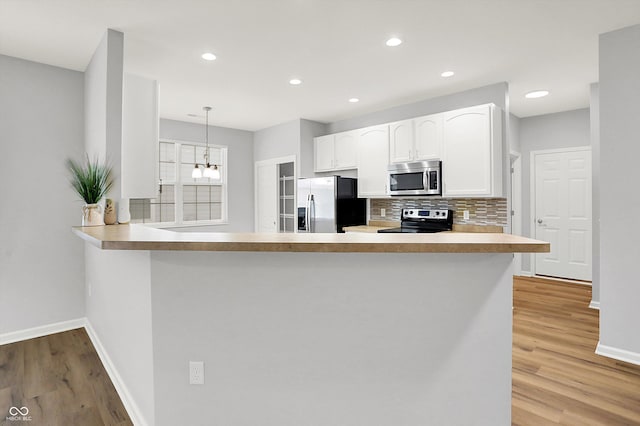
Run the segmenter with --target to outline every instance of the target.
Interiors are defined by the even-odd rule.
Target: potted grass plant
[[[70,174],[70,182],[73,188],[80,197],[86,203],[83,207],[82,226],[93,226],[104,225],[102,207],[98,204],[111,188],[114,182],[111,167],[105,164],[99,163],[97,159],[91,161],[87,155],[83,164],[70,159],[68,159],[66,164]]]

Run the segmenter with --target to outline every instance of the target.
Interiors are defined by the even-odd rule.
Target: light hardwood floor
[[[514,282],[512,424],[520,426],[569,425],[583,426],[590,425],[640,425],[640,367],[594,354],[599,332],[599,311],[588,308],[591,298],[591,287],[578,284],[570,284],[544,279],[515,277]]]
[[[61,333],[0,346],[0,425],[70,426],[133,425],[85,330],[82,328]],[[27,407],[32,421],[12,421],[7,419],[11,407]]]

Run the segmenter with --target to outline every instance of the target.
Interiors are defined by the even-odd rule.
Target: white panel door
[[[443,140],[443,114],[434,114],[428,116],[420,117],[414,120],[415,131],[414,158],[416,161],[429,160],[440,160]]]
[[[592,208],[591,189],[591,150],[579,148],[571,151],[534,154],[535,188],[535,215],[534,220],[535,238],[550,242],[552,252],[536,254],[535,274],[591,281]]]
[[[256,163],[256,199],[257,203],[256,214],[256,232],[278,232],[277,222],[278,220],[278,184],[277,163],[270,161]]]

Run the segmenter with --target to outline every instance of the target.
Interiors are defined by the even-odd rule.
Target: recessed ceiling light
[[[447,78],[453,76],[455,73],[452,71],[444,71],[446,72],[442,72],[441,75],[442,77]]]
[[[188,113],[187,116],[191,117],[195,117],[193,118],[197,117],[197,115],[192,113]]]
[[[289,81],[289,84],[294,85],[299,85],[303,82],[299,79],[295,78]]]
[[[398,38],[394,37],[392,37],[386,41],[386,45],[390,47],[394,47],[399,46],[402,42],[402,40]]]
[[[201,55],[201,56],[204,60],[211,61],[215,60],[216,59],[216,55],[212,53],[208,52]]]
[[[351,103],[355,103],[359,102],[359,98],[350,98],[349,101]]]
[[[525,97],[528,98],[532,99],[533,98],[540,98],[549,95],[550,92],[547,90],[535,90],[537,91],[533,91],[526,94]]]

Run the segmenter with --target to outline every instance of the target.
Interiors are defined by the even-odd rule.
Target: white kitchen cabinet
[[[410,120],[405,120],[389,124],[389,148],[390,162],[394,163],[403,162],[408,162],[413,161],[414,141],[414,123],[412,119]]]
[[[433,114],[426,116],[420,117],[413,120],[415,136],[414,143],[414,161],[440,160],[443,142],[443,114]]]
[[[335,135],[334,148],[334,170],[353,169],[357,168],[358,142],[358,131],[350,131],[346,132],[342,132]]]
[[[158,106],[158,85],[157,81],[129,74],[125,74],[123,79],[121,160],[121,195],[122,199],[137,198],[156,198],[158,189],[158,176],[157,172],[158,158],[159,123]]]
[[[443,197],[502,197],[502,162],[501,111],[491,104],[445,112],[443,117],[444,123],[443,131],[444,135],[442,172],[444,185],[443,192]]]
[[[442,114],[433,114],[426,116],[417,118],[393,123],[390,124],[390,162],[393,163],[419,161],[434,160],[441,160],[441,148],[443,141],[443,118]]]
[[[314,168],[316,172],[332,170],[334,159],[334,148],[335,134],[314,138]]]
[[[318,137],[314,139],[314,171],[319,172],[352,169],[357,168],[357,141],[358,131],[350,131]]]
[[[387,170],[389,163],[389,125],[379,125],[361,129],[358,138],[358,196],[362,198],[381,197],[387,197]]]

